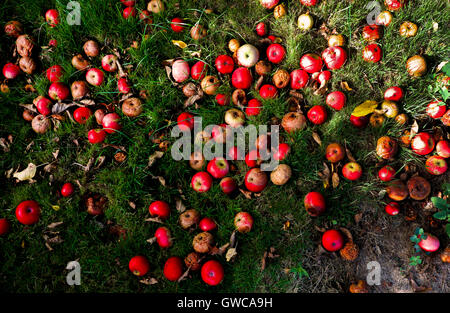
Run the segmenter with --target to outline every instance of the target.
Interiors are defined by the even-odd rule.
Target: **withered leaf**
[[[147,222],[153,222],[162,224],[164,222],[158,217],[154,217],[156,218],[148,218],[144,220]]]
[[[408,138],[412,139],[419,131],[419,126],[416,119],[415,121],[414,119],[414,121],[411,128],[410,133],[410,137]]]
[[[65,103],[59,101],[53,105],[52,108],[52,114],[57,114],[61,113],[74,106],[78,106],[77,102]]]
[[[203,96],[198,94],[197,94],[190,96],[184,103],[184,108],[188,107],[192,105],[197,101],[203,98]]]
[[[58,226],[63,224],[62,220],[61,222],[55,222],[48,225],[47,228],[50,229],[56,228]]]
[[[237,254],[236,248],[229,248],[227,252],[225,257],[226,257],[227,262],[231,262],[229,261],[234,258]]]
[[[151,278],[146,278],[139,281],[141,283],[147,285],[153,285],[158,283],[158,282],[155,278],[149,277]]]
[[[20,172],[18,172],[16,171],[13,175],[13,177],[17,178],[20,181],[28,180],[30,183],[34,182],[33,177],[35,176],[37,167],[35,164],[31,163],[29,163],[27,167],[27,168]]]
[[[356,162],[356,161],[351,152],[348,148],[346,144],[345,143],[345,148],[348,159],[352,162]]]
[[[255,90],[259,90],[263,82],[264,78],[264,76],[260,76],[255,84]]]
[[[363,213],[359,213],[355,215],[354,218],[355,223],[357,224],[361,221]]]
[[[317,132],[313,132],[312,135],[313,138],[316,143],[320,146],[322,145],[321,139],[318,133]]]
[[[352,242],[353,242],[353,237],[351,233],[347,228],[341,227],[340,228],[341,232],[347,237],[347,241]]]
[[[176,199],[176,209],[178,213],[182,213],[186,210],[186,206],[182,203],[181,199]]]
[[[234,247],[232,248],[236,247],[236,230],[234,230],[231,235],[230,237],[230,241],[229,242],[231,247]]]
[[[20,106],[25,108],[28,109],[28,110],[33,112],[39,114],[39,113],[34,105],[35,104],[20,104]]]
[[[157,237],[153,237],[148,239],[145,241],[151,244],[155,243],[157,239],[155,238]]]
[[[252,193],[249,191],[239,188],[239,190],[247,199],[251,199],[252,198],[251,195]]]
[[[347,91],[352,91],[353,89],[349,86],[348,82],[344,81],[343,80],[340,84],[341,88]]]
[[[333,188],[337,188],[339,185],[340,180],[339,177],[338,173],[334,172],[332,176],[332,184]]]
[[[265,269],[266,265],[267,251],[265,251],[262,258],[261,267],[261,271],[263,271]]]
[[[149,158],[148,167],[150,167],[154,164],[156,160],[161,158],[164,154],[164,152],[159,151],[155,151]]]

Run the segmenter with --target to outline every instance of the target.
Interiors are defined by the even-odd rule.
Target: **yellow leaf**
[[[58,205],[52,205],[52,208],[56,211],[58,211],[60,208],[60,206]]]
[[[226,255],[226,259],[228,263],[233,257],[237,255],[237,252],[235,248],[231,248],[227,251]]]
[[[376,109],[378,105],[376,101],[371,100],[367,100],[355,108],[352,114],[352,115],[356,117],[360,117],[368,115],[374,112]]]
[[[36,165],[32,163],[29,163],[27,168],[24,170],[23,171],[14,173],[13,177],[17,178],[20,181],[29,180],[31,183],[33,180],[34,175],[35,177],[36,171]]]
[[[182,41],[178,40],[172,40],[172,43],[177,46],[183,49],[187,47],[187,44]]]
[[[25,242],[26,241],[22,240],[21,245],[22,248],[25,248]]]

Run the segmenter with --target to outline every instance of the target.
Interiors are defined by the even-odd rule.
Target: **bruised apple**
[[[300,112],[289,112],[284,116],[282,120],[281,125],[285,130],[286,132],[291,133],[295,132],[299,130],[303,130],[306,126],[306,119],[304,115]]]
[[[247,233],[251,231],[253,224],[253,217],[247,212],[238,212],[235,217],[234,220],[234,224],[237,231],[241,233]]]
[[[377,142],[376,152],[378,156],[384,159],[388,160],[393,159],[396,153],[397,153],[398,147],[397,141],[396,141],[388,136],[384,136],[380,138],[379,138]]]
[[[326,206],[325,199],[321,193],[312,191],[314,192],[310,192],[305,196],[304,201],[304,205],[306,210],[308,214],[314,217],[316,217],[324,213],[326,209]]]
[[[194,225],[199,223],[200,219],[200,214],[197,210],[193,209],[189,209],[191,210],[187,210],[181,214],[180,214],[179,218],[179,222],[181,226],[183,229],[187,229],[193,226]]]
[[[409,193],[410,197],[415,200],[423,200],[427,197],[428,197],[431,192],[431,186],[429,182],[424,178],[420,176],[414,176],[407,181],[407,186]]]
[[[209,233],[207,232],[203,232],[196,235],[193,240],[193,247],[196,252],[201,253],[207,253],[212,249],[214,242],[213,236]]]
[[[264,190],[267,185],[268,181],[268,178],[266,173],[260,170],[262,169],[258,168],[252,168],[246,173],[244,181],[247,189],[252,192],[260,192]]]
[[[280,164],[271,172],[270,177],[271,181],[276,185],[283,185],[287,183],[290,178],[292,174],[292,171],[289,165],[285,164]]]
[[[395,180],[391,182],[390,182],[386,188],[386,190],[388,197],[395,201],[401,201],[405,199],[408,195],[408,189],[406,185],[400,180]]]

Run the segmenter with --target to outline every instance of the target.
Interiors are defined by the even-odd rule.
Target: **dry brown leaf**
[[[58,159],[59,151],[61,150],[57,149],[56,151],[52,152],[52,154],[56,161]]]
[[[341,232],[347,237],[347,241],[352,242],[353,242],[353,237],[351,233],[347,228],[341,227],[340,228]]]
[[[334,189],[338,187],[339,185],[340,180],[339,177],[338,173],[334,172],[332,176],[332,185]]]
[[[229,242],[231,247],[236,247],[237,242],[236,239],[236,230],[234,230],[231,235],[230,237],[230,241]]]
[[[78,106],[79,105],[75,102],[69,103],[63,103],[59,101],[53,105],[51,110],[52,114],[57,114],[61,113],[74,106]]]
[[[263,271],[265,269],[266,265],[267,251],[265,251],[262,258],[261,267],[261,271]]]
[[[348,91],[352,91],[353,90],[346,81],[342,81],[340,84],[341,88]]]
[[[147,285],[153,285],[158,283],[158,282],[155,278],[149,277],[151,278],[146,278],[139,281],[141,283]]]
[[[20,104],[20,106],[25,108],[35,113],[39,114],[39,113],[34,105],[35,104]]]
[[[227,252],[225,257],[226,257],[227,262],[231,262],[229,261],[232,260],[237,254],[236,248],[229,248]]]
[[[136,204],[134,202],[130,201],[129,202],[129,206],[134,209],[136,209]]]
[[[55,222],[48,225],[47,228],[50,229],[56,228],[58,226],[63,224],[62,220],[61,222]]]
[[[155,238],[157,237],[153,237],[148,239],[145,241],[151,244],[155,243],[157,239]]]
[[[356,162],[356,161],[351,152],[348,148],[346,144],[345,143],[345,148],[348,159],[352,162]]]
[[[264,76],[260,76],[255,84],[255,90],[257,90],[257,92],[260,88],[263,82],[264,78]]]
[[[321,139],[318,133],[317,132],[313,132],[312,135],[313,138],[316,143],[320,146],[322,145]]]
[[[99,169],[103,164],[106,158],[106,156],[101,156],[97,158],[98,162],[94,169]]]
[[[415,121],[414,119],[414,121],[411,128],[410,133],[410,137],[408,138],[412,139],[419,131],[419,126],[416,119]]]
[[[161,158],[164,154],[164,152],[159,151],[155,151],[149,158],[148,167],[150,167],[154,164],[156,160]]]
[[[355,223],[357,224],[361,221],[363,213],[359,213],[355,215],[354,218]]]
[[[327,230],[325,228],[317,226],[318,225],[314,225],[314,228],[318,231],[322,233],[323,233]]]
[[[190,96],[184,103],[184,108],[186,108],[192,105],[197,101],[203,98],[203,95],[197,94]]]
[[[147,222],[153,222],[163,224],[163,221],[158,217],[154,217],[156,218],[148,218],[144,220]]]
[[[186,206],[182,203],[181,199],[176,199],[176,209],[178,213],[182,213],[186,210]]]
[[[282,229],[283,231],[287,231],[289,229],[290,225],[290,221],[286,221],[283,225]]]
[[[248,199],[252,199],[251,195],[252,193],[252,192],[245,190],[244,190],[240,188],[239,187],[240,192]]]
[[[20,172],[18,172],[16,171],[13,175],[13,177],[17,178],[20,181],[28,180],[30,183],[34,182],[33,177],[35,176],[37,167],[35,164],[31,163],[29,163],[27,167],[27,168]]]

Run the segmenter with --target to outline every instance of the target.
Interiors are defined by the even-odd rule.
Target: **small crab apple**
[[[383,167],[378,171],[378,176],[380,180],[384,182],[388,182],[395,178],[396,170],[392,167],[388,165],[387,165]]]
[[[414,152],[420,155],[425,155],[430,153],[434,150],[435,144],[435,142],[433,138],[429,133],[422,132],[417,134],[416,135],[412,140],[411,143],[411,147]]]
[[[214,260],[210,260],[206,262],[202,265],[201,271],[201,275],[202,279],[207,285],[214,286],[219,285],[222,281],[224,277],[224,270],[222,266],[218,261]]]
[[[450,156],[450,145],[449,141],[445,140],[440,140],[436,145],[436,151],[438,155],[444,158],[449,158]]]
[[[133,6],[137,3],[136,2],[135,0],[119,0],[121,1],[123,5],[128,6]]]
[[[297,22],[297,27],[303,31],[307,31],[310,30],[313,26],[314,25],[314,21],[312,17],[309,13],[305,13],[307,14],[302,14],[298,17]]]
[[[93,129],[88,131],[88,140],[91,144],[95,144],[103,142],[106,138],[106,136],[107,134],[105,130],[101,129]]]
[[[5,218],[0,218],[0,236],[2,236],[8,233],[9,229],[10,229],[10,225],[9,221]]]
[[[354,162],[350,162],[346,164],[345,164],[342,170],[342,173],[345,178],[352,181],[358,180],[362,175],[362,169],[360,165],[358,163]]]
[[[233,178],[229,177],[223,177],[219,184],[220,186],[220,187],[225,194],[230,194],[234,192],[237,188],[237,184],[235,180]]]
[[[138,255],[139,256],[134,256],[129,262],[129,269],[133,274],[137,276],[141,276],[145,275],[149,271],[150,267],[149,263],[146,257]]]
[[[428,158],[425,163],[425,167],[427,171],[433,175],[441,175],[445,173],[446,172],[448,168],[446,160],[442,157],[437,155],[433,155]]]
[[[103,119],[106,114],[105,110],[101,109],[97,109],[94,113],[94,115],[96,119],[97,124],[102,125],[102,123]]]
[[[68,87],[64,84],[60,82],[55,82],[50,85],[48,93],[50,98],[53,100],[60,100],[62,101],[68,98],[70,94],[70,91]]]
[[[315,6],[317,4],[318,0],[300,0],[300,2],[302,5],[309,6]]]
[[[58,82],[63,75],[64,70],[63,69],[60,65],[54,65],[47,69],[46,74],[47,79],[51,82]]]
[[[300,67],[308,73],[312,74],[313,73],[318,72],[322,69],[323,62],[322,58],[318,55],[313,53],[309,53],[304,55],[303,55],[300,60]]]
[[[253,223],[253,217],[247,212],[238,212],[235,217],[234,221],[235,229],[241,233],[248,233],[252,229]]]
[[[6,79],[13,79],[17,77],[20,73],[20,68],[18,65],[11,63],[7,63],[3,68],[3,74]]]
[[[325,249],[326,250],[330,252],[334,252],[340,250],[344,245],[344,238],[342,234],[337,230],[331,229],[333,230],[328,230],[323,233],[322,238],[322,245]]]
[[[72,183],[68,182],[63,185],[61,189],[61,195],[64,197],[68,197],[72,195],[74,191],[74,187]]]
[[[183,25],[184,23],[183,19],[179,18],[180,17],[176,17],[171,20],[171,25],[170,25],[172,30],[177,33],[183,32],[185,28]]]
[[[362,54],[363,58],[366,62],[375,63],[379,62],[381,60],[382,56],[382,51],[380,47],[376,44],[369,44],[363,49]]]
[[[321,85],[325,85],[329,80],[330,82],[331,76],[331,72],[327,70],[323,71],[318,73],[320,74],[317,76],[317,80]]]
[[[268,177],[266,173],[260,170],[262,169],[259,168],[251,168],[246,174],[244,179],[245,185],[248,190],[252,192],[260,192],[264,190],[267,185],[268,181]]]
[[[194,127],[194,115],[191,115],[193,114],[186,112],[184,112],[180,114],[177,119],[177,124],[180,130],[183,131],[189,131],[193,129]]]
[[[322,54],[322,58],[328,69],[333,70],[340,69],[346,62],[347,58],[347,54],[345,50],[341,47],[337,46],[332,46],[334,47],[329,47],[324,50]]]
[[[6,23],[4,29],[5,34],[12,37],[19,37],[23,32],[23,26],[20,22],[16,21],[10,21]]]
[[[245,122],[245,114],[241,111],[237,109],[231,109],[226,111],[224,118],[226,124],[233,128],[237,128],[242,126]]]
[[[249,116],[255,116],[260,114],[262,106],[262,102],[257,99],[251,99],[248,103],[246,109],[245,108],[245,113]]]
[[[217,103],[221,106],[225,106],[229,104],[230,102],[230,97],[226,94],[219,94],[221,93],[217,94],[215,98]]]
[[[371,41],[375,41],[381,38],[381,27],[375,24],[371,24],[373,25],[368,25],[364,26],[362,33],[362,35],[363,39],[370,42]]]
[[[426,239],[420,239],[422,240],[418,243],[419,247],[425,251],[430,252],[434,252],[438,250],[440,246],[440,244],[439,239],[435,236],[428,233],[426,233]]]
[[[272,147],[273,157],[275,160],[280,161],[284,160],[288,155],[290,152],[290,146],[286,143],[281,143],[278,145],[278,149],[277,147]]]
[[[250,150],[245,157],[245,162],[248,167],[253,168],[251,167],[256,167],[258,164],[259,154],[258,150]]]
[[[105,115],[102,121],[102,125],[104,129],[107,133],[114,133],[122,128],[121,124],[120,123],[120,116],[116,113],[109,113]]]
[[[207,166],[207,170],[214,178],[219,179],[224,177],[228,174],[229,170],[229,165],[226,159],[222,157],[216,157],[210,161],[209,162]]]
[[[253,66],[258,62],[259,58],[259,50],[254,46],[250,44],[245,44],[241,46],[240,46],[236,52],[236,57],[238,61],[238,64],[247,68],[249,68]]]
[[[31,225],[36,223],[39,221],[41,210],[39,205],[36,201],[32,200],[28,200],[21,202],[16,208],[15,214],[18,221],[23,224],[26,225]]]
[[[191,68],[191,75],[192,79],[197,80],[202,80],[206,75],[208,69],[208,65],[204,62],[202,61],[197,61]]]
[[[328,161],[332,163],[336,163],[340,161],[344,158],[345,154],[345,149],[338,143],[332,143],[327,146],[325,153],[325,156]]]
[[[260,0],[260,4],[265,8],[267,9],[271,9],[275,7],[279,2],[279,0]]]
[[[204,218],[200,220],[199,227],[202,231],[206,232],[211,231],[217,228],[217,226],[216,222],[212,219],[208,217],[204,217]]]
[[[156,240],[156,241],[160,248],[165,249],[166,249],[172,246],[172,239],[170,230],[166,227],[159,227],[155,232],[154,238],[155,236]]]
[[[251,85],[253,80],[251,73],[249,69],[245,67],[240,67],[235,70],[234,71],[232,75],[232,84],[234,88],[239,89],[246,89],[250,88]]]
[[[290,77],[290,85],[291,89],[300,89],[305,87],[309,80],[309,76],[307,72],[304,70],[300,69],[296,69],[291,72]]]
[[[385,212],[389,215],[393,216],[397,215],[400,211],[400,205],[396,202],[389,202],[385,207]]]
[[[306,210],[308,214],[314,217],[316,217],[320,215],[325,212],[326,208],[326,206],[325,199],[321,193],[313,191],[314,192],[310,192],[305,196],[304,201],[304,205]]]
[[[395,86],[387,88],[384,94],[384,99],[387,101],[400,101],[403,97],[404,94],[402,89],[401,88],[397,86]]]
[[[261,87],[259,91],[260,96],[264,99],[271,99],[276,97],[278,93],[278,91],[276,87],[270,84],[266,84],[262,86]]]
[[[168,204],[164,201],[159,200],[151,203],[149,207],[149,212],[151,215],[152,216],[156,216],[162,219],[166,219],[169,217],[170,213],[170,208]]]
[[[447,109],[445,102],[441,101],[433,101],[429,103],[427,107],[426,112],[428,116],[434,119],[436,119],[440,118],[446,113]]]
[[[59,12],[55,9],[51,9],[46,12],[45,17],[46,21],[49,25],[52,28],[59,24]]]
[[[326,104],[332,108],[338,111],[342,109],[345,105],[346,101],[346,97],[344,93],[340,91],[334,91],[327,95],[326,100]]]
[[[84,98],[87,94],[89,89],[87,83],[84,81],[76,81],[72,83],[71,88],[71,93],[73,100],[78,100]]]
[[[198,172],[192,177],[191,184],[192,188],[196,191],[201,193],[206,192],[211,188],[212,183],[212,179],[208,172]]]
[[[233,58],[227,55],[220,55],[216,58],[215,62],[215,66],[218,72],[222,74],[229,74],[233,72],[234,67],[234,63]]]
[[[256,26],[256,31],[257,35],[262,37],[267,35],[268,31],[268,26],[263,22],[259,22]]]
[[[127,19],[131,17],[136,17],[137,13],[136,9],[133,7],[126,7],[123,11],[123,18]]]
[[[104,79],[104,74],[100,69],[96,68],[90,68],[86,73],[86,81],[90,84],[95,86],[99,86],[103,83]]]
[[[307,116],[310,121],[314,124],[316,125],[320,125],[324,123],[326,121],[327,117],[327,112],[324,106],[319,105],[315,105],[307,112]]]
[[[48,99],[44,97],[41,97],[36,103],[36,107],[39,113],[45,116],[49,115],[51,112],[52,102]]]
[[[163,272],[164,275],[166,279],[173,282],[178,281],[183,274],[183,260],[179,257],[174,256],[167,259],[167,260],[164,265]]]
[[[81,54],[79,54],[74,56],[73,57],[71,61],[72,65],[78,70],[82,71],[87,69],[89,65],[89,61],[85,60]]]
[[[358,128],[363,128],[368,125],[369,121],[369,117],[367,116],[355,117],[357,116],[351,115],[350,117],[350,121],[352,124],[354,126]]]
[[[92,113],[90,109],[86,107],[79,107],[74,111],[73,116],[75,120],[76,121],[80,124],[85,124],[92,115]]]
[[[118,67],[116,61],[117,61],[117,57],[115,55],[109,54],[103,57],[101,62],[102,66],[103,69],[108,72],[114,72],[116,71]]]
[[[391,23],[393,18],[392,14],[388,11],[382,11],[376,18],[376,23],[377,25],[381,25],[386,27]]]
[[[118,80],[118,89],[120,93],[126,94],[130,92],[131,88],[129,84],[127,79],[124,77],[123,77]]]
[[[172,76],[176,82],[181,83],[188,79],[190,75],[190,70],[188,62],[180,59],[175,61],[172,65]]]
[[[275,43],[277,44],[273,44],[269,45],[266,51],[266,54],[269,61],[275,64],[279,64],[280,63],[284,60],[286,53],[286,52],[283,46],[279,44]]]
[[[407,1],[408,0],[385,0],[384,3],[388,10],[392,11],[396,11],[401,9],[406,5]]]

